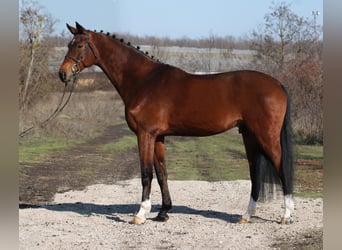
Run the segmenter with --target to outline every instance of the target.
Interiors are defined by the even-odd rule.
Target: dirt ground
[[[216,182],[194,181],[170,181],[169,186],[174,205],[168,222],[162,223],[154,221],[161,203],[160,191],[156,180],[153,181],[152,194],[153,207],[146,224],[138,226],[129,223],[139,206],[141,194],[141,185],[138,177],[139,171],[136,165],[138,160],[130,156],[138,152],[127,152],[130,157],[122,156],[102,163],[98,172],[86,173],[75,178],[75,173],[85,166],[85,162],[94,165],[98,159],[96,150],[97,146],[114,140],[128,133],[120,124],[109,128],[102,136],[84,143],[63,153],[63,157],[56,155],[46,162],[24,167],[24,173],[20,176],[19,195],[19,229],[20,249],[309,249],[323,249],[323,200],[295,198],[294,224],[281,226],[278,222],[283,211],[281,198],[269,203],[259,203],[257,214],[249,224],[237,224],[248,203],[250,191],[250,181],[226,181]],[[116,166],[114,173],[112,165]],[[87,154],[91,158],[84,158]]]
[[[19,177],[19,204],[24,206],[29,204],[32,205],[47,204],[52,201],[55,193],[71,190],[82,190],[88,185],[100,183],[111,184],[119,180],[126,180],[139,176],[139,168],[137,167],[138,157],[137,152],[127,152],[123,153],[118,157],[104,160],[102,155],[97,151],[98,146],[115,141],[119,138],[132,132],[130,132],[124,129],[125,125],[117,125],[108,127],[102,135],[70,149],[61,151],[53,155],[43,162],[24,164],[22,173]],[[91,164],[91,172],[81,173]]]
[[[169,181],[174,206],[170,213],[170,219],[164,224],[153,220],[160,206],[160,192],[155,180],[153,183],[152,192],[153,207],[146,224],[137,226],[129,223],[139,206],[141,188],[139,179],[132,179],[109,185],[99,184],[90,186],[80,191],[72,191],[56,194],[53,203],[41,206],[23,208],[19,210],[19,229],[20,249],[309,249],[322,249],[323,207],[323,199],[303,199],[297,198],[295,202],[294,223],[290,225],[282,225],[278,223],[282,210],[282,199],[277,199],[269,203],[259,203],[257,214],[249,224],[241,224],[237,223],[241,213],[246,207],[248,200],[250,188],[250,181],[228,181],[216,182],[194,181]]]

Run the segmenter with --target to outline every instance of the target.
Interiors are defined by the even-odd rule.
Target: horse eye
[[[80,44],[76,47],[78,48],[82,48],[83,46],[84,45]]]

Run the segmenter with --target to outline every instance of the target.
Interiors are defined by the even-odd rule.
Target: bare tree
[[[298,59],[297,55],[305,55],[309,49],[307,41],[313,41],[315,37],[315,32],[314,27],[310,21],[299,16],[291,11],[290,6],[284,3],[276,4],[271,5],[271,12],[265,15],[265,25],[257,31],[253,31],[252,38],[253,42],[251,48],[258,51],[259,60],[268,61],[279,69],[282,70],[286,62]]]
[[[251,49],[257,51],[257,56],[252,65],[252,68],[268,73],[280,79],[283,83],[287,85],[292,100],[293,114],[293,126],[296,134],[301,136],[303,141],[317,142],[322,142],[323,135],[322,97],[322,43],[319,39],[320,28],[314,25],[312,21],[299,16],[292,12],[289,6],[284,3],[271,5],[270,13],[265,15],[265,25],[252,33],[252,40]]]
[[[47,35],[53,32],[53,27],[56,21],[48,14],[43,12],[43,8],[38,5],[37,2],[31,1],[22,1],[20,8],[20,76],[19,91],[20,109],[25,110],[34,98],[34,96],[38,94],[40,85],[45,82],[49,73],[47,65],[48,55],[48,47],[46,41]]]

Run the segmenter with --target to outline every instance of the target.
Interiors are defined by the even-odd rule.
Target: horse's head
[[[72,76],[75,76],[83,70],[84,68],[89,67],[95,64],[97,59],[95,50],[91,41],[91,36],[90,32],[85,29],[80,25],[76,21],[76,28],[72,27],[67,24],[67,27],[74,36],[68,45],[68,51],[62,64],[59,70],[59,76],[61,80],[66,83],[70,81]]]

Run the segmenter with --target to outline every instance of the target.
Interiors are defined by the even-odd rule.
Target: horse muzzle
[[[59,76],[62,82],[66,83],[70,82],[72,78],[76,78],[78,75],[82,70],[81,65],[79,64],[75,64],[73,65],[72,65],[71,69],[66,71],[66,70],[61,68],[59,71]]]
[[[62,82],[66,83],[70,81],[70,77],[67,76],[67,74],[64,70],[60,70],[59,73],[59,77]]]
[[[80,72],[81,71],[78,65],[73,65],[70,70],[60,69],[58,74],[60,79],[63,83],[66,83],[70,82],[72,78],[77,76]]]

